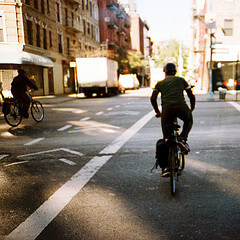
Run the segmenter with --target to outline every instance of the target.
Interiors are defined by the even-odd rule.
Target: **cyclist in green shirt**
[[[178,118],[183,121],[183,128],[181,133],[179,139],[186,147],[190,152],[190,150],[186,142],[193,123],[192,111],[194,110],[195,106],[195,97],[192,92],[191,87],[184,78],[179,77],[175,76],[177,71],[176,65],[173,63],[167,63],[164,67],[165,79],[157,83],[153,91],[151,98],[151,103],[156,113],[157,118],[161,117],[162,128],[164,139],[168,138],[168,130],[165,126],[174,122]],[[190,110],[186,102],[183,93],[185,89],[190,100],[191,109]],[[157,98],[159,93],[161,93],[162,112],[161,113],[158,107]]]

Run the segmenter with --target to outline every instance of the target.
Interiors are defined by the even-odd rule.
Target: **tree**
[[[173,62],[177,64],[177,65],[181,64],[183,66],[177,66],[179,67],[183,67],[183,75],[185,75],[187,68],[188,49],[184,46],[178,41],[173,39],[174,40],[172,40],[166,42],[162,42],[159,46],[159,51],[155,54],[154,59],[156,68],[157,67],[162,67],[168,62]]]

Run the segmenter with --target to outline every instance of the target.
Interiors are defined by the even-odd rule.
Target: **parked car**
[[[136,74],[120,74],[119,79],[119,85],[122,87],[120,88],[125,90],[129,89],[139,89],[139,85],[140,85],[138,80]]]

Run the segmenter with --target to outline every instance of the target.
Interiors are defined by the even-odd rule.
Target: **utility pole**
[[[213,81],[212,83],[213,78],[212,63],[213,47],[213,41],[214,33],[212,33],[212,29],[211,28],[210,35],[210,57],[209,66],[210,64],[209,69],[209,97],[210,99],[213,98]]]

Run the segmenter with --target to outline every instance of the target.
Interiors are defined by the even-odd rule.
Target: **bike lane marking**
[[[72,161],[68,160],[64,158],[62,158],[58,160],[60,161],[67,164],[72,166],[75,165],[76,165],[76,163]]]
[[[234,102],[229,102],[229,104],[236,108],[240,113],[240,105],[238,103]]]
[[[65,125],[65,126],[58,129],[57,131],[63,131],[68,129],[72,127],[72,125]]]
[[[128,129],[114,141],[101,151],[99,154],[107,154],[109,155],[97,156],[94,157],[83,167],[52,195],[32,214],[23,222],[6,237],[5,240],[13,240],[17,239],[32,240],[37,238],[41,233],[48,225],[63,209],[81,190],[96,173],[111,159],[114,153],[115,153],[149,121],[151,120],[154,115],[153,110],[140,119],[132,126]]]
[[[31,141],[25,144],[23,144],[27,146],[32,145],[41,141],[45,139],[46,138],[38,138],[36,139]]]

